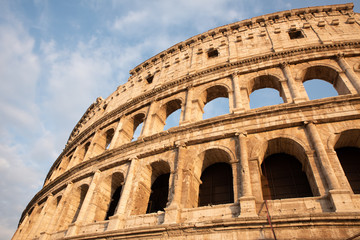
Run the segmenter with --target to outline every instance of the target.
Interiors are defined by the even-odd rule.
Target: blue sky
[[[62,150],[72,129],[90,104],[99,96],[105,98],[119,86],[127,81],[129,70],[150,57],[185,39],[213,28],[233,22],[273,12],[303,7],[342,3],[347,1],[309,1],[255,0],[251,1],[233,0],[135,0],[131,1],[99,0],[78,1],[68,0],[55,1],[37,0],[0,0],[0,79],[1,83],[0,94],[0,216],[0,240],[10,239],[16,229],[21,213],[35,193],[40,190],[48,170]],[[355,11],[359,12],[360,4],[356,4]]]

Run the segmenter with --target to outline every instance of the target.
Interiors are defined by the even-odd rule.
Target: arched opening
[[[111,197],[107,212],[106,213],[105,220],[108,220],[110,216],[112,216],[115,214],[116,210],[117,207],[120,200],[122,188],[124,180],[123,174],[121,173],[114,173],[111,178],[111,191],[110,193]]]
[[[105,142],[105,150],[107,150],[110,146],[110,144],[113,138],[114,134],[114,129],[110,129],[106,131],[105,136],[106,140],[105,138],[106,141]]]
[[[262,107],[266,106],[277,105],[285,102],[283,100],[280,96],[279,93],[280,92],[275,89],[269,88],[262,88],[264,89],[260,89],[256,90],[250,94],[250,108],[253,109]]]
[[[310,100],[340,95],[349,94],[350,92],[345,84],[340,77],[338,72],[332,68],[325,66],[313,66],[306,69],[303,74],[303,84]]]
[[[306,91],[309,99],[312,100],[324,98],[329,97],[337,96],[338,94],[332,84],[326,81],[318,79],[314,79],[304,82],[303,84]]]
[[[359,159],[360,153],[360,130],[356,129],[354,130],[349,130],[342,132],[334,147],[341,165],[347,179],[352,189],[355,194],[360,194],[360,163]]]
[[[226,163],[221,162],[217,163],[211,165],[204,170],[202,174],[200,180],[201,178],[202,183],[199,188],[199,206],[215,205],[220,204],[232,203],[234,201],[233,184],[232,169],[230,165]]]
[[[78,199],[74,205],[77,206],[75,213],[72,219],[71,223],[74,223],[77,219],[81,209],[83,203],[87,192],[89,187],[87,184],[83,184],[79,189],[79,194]]]
[[[178,99],[174,99],[162,105],[157,113],[153,119],[153,132],[159,132],[163,130],[166,130],[172,127],[178,126],[180,121],[181,109],[181,101]]]
[[[136,141],[141,135],[141,134],[143,127],[144,124],[143,124],[145,117],[145,115],[141,113],[139,114],[138,114],[132,119],[132,123],[129,124],[129,126],[132,138],[131,137],[131,141]]]
[[[151,187],[151,192],[150,196],[146,213],[153,213],[159,211],[163,211],[166,206],[168,198],[169,181],[170,173],[166,173],[168,174],[163,174],[157,177]]]
[[[360,148],[354,147],[344,147],[342,148],[336,149],[336,152],[339,159],[344,172],[352,189],[355,194],[360,194],[360,163],[359,159],[360,153]]]
[[[173,112],[166,118],[166,122],[164,127],[164,131],[165,131],[173,127],[175,127],[179,125],[179,123],[181,115],[181,109],[177,109],[177,110]]]
[[[201,103],[199,104],[203,105],[202,112],[203,112],[202,119],[207,119],[229,113],[229,106],[228,91],[226,87],[218,85],[209,88],[202,93],[200,99]]]
[[[285,153],[279,153],[268,156],[263,162],[261,166],[262,172],[262,186],[263,196],[264,200],[275,199],[295,198],[302,197],[309,197],[313,196],[306,174],[302,170],[302,166],[300,162],[293,156]]]
[[[267,106],[280,104],[286,102],[286,99],[283,92],[279,79],[274,76],[270,75],[261,75],[251,80],[248,84],[248,91],[250,94],[249,98],[250,100],[250,108],[252,109]]]
[[[155,212],[158,211],[163,211],[166,206],[168,199],[169,185],[170,167],[168,163],[162,160],[150,163],[150,166],[145,167],[142,172],[136,185],[136,193],[133,199],[134,199],[131,214],[135,215]]]

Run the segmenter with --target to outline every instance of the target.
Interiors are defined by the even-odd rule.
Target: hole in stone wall
[[[150,85],[153,81],[154,75],[149,75],[151,76],[146,77],[146,80]]]
[[[345,174],[352,189],[355,194],[360,194],[360,162],[358,161],[358,157],[360,154],[360,148],[354,147],[344,147],[342,148],[336,149],[336,151],[337,155],[342,167]]]
[[[297,30],[296,31],[292,31],[288,32],[289,34],[290,39],[299,39],[304,38],[304,36],[302,32],[303,31]]]
[[[283,100],[279,95],[279,91],[275,89],[271,88],[264,88],[256,90],[250,94],[250,108],[252,109],[267,106],[273,105],[277,105],[285,102]]]
[[[169,181],[170,173],[166,173],[168,174],[163,174],[156,178],[156,179],[152,185],[151,190],[151,194],[149,199],[148,206],[146,213],[153,213],[159,211],[164,211],[168,198]]]
[[[338,96],[338,94],[336,90],[331,83],[328,82],[324,80],[317,79],[313,79],[307,81],[303,83],[303,85],[307,93],[310,100],[320,99],[322,98],[329,97]]]
[[[214,58],[219,56],[219,53],[217,49],[209,49],[208,53],[206,54],[208,54],[208,58]]]
[[[110,204],[106,215],[105,220],[109,220],[109,217],[114,215],[115,213],[116,208],[119,202],[121,194],[122,186],[119,186],[115,191],[113,195],[112,196]]]
[[[170,114],[166,119],[166,123],[164,127],[164,130],[167,130],[173,127],[175,127],[179,125],[179,122],[181,114],[181,109],[179,109],[175,111]]]
[[[215,163],[206,168],[203,172],[201,176],[202,183],[199,188],[199,206],[203,206],[221,204],[232,203],[234,200],[233,187],[232,170],[230,165],[226,163]]]
[[[278,153],[268,156],[263,162],[261,166],[263,175],[261,177],[263,196],[264,200],[277,199],[293,198],[304,197],[309,197],[313,196],[306,174],[302,170],[302,166],[300,162],[294,157],[288,154],[282,153]]]
[[[212,100],[205,105],[203,111],[204,111],[203,115],[203,119],[207,119],[222,115],[230,113],[229,112],[229,99],[224,97],[220,97],[213,100]]]

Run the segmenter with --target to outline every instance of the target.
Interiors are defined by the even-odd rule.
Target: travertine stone
[[[120,86],[106,99],[99,97],[89,107],[74,128],[63,151],[53,164],[41,189],[29,203],[23,213],[13,239],[182,239],[273,239],[273,229],[278,239],[349,239],[360,234],[360,197],[359,190],[343,168],[341,156],[335,151],[343,147],[360,149],[360,13],[353,13],[353,4],[335,5],[297,9],[270,14],[230,24],[210,30],[179,43],[140,64],[130,71],[128,82]],[[270,195],[267,160],[276,154],[291,155],[296,161],[292,167],[297,168],[309,185],[306,195],[279,197]],[[225,171],[227,200],[202,204],[203,190],[206,172],[210,166],[217,166],[214,177]],[[318,78],[332,84],[338,96],[309,101],[303,82]],[[250,110],[250,94],[263,87],[277,90],[284,103]],[[203,120],[204,105],[219,97],[228,98],[229,114]],[[162,206],[151,212],[151,204],[160,203],[153,197],[157,189],[152,188],[161,176],[164,186],[158,195],[163,197]],[[163,132],[168,116],[176,110],[181,110],[179,125]],[[133,139],[135,130],[143,122],[139,139]],[[353,169],[360,169],[359,163],[355,160]],[[281,194],[299,187],[295,184]]]

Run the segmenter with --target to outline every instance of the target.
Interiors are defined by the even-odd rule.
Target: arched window
[[[344,148],[335,149],[337,154],[344,172],[352,189],[355,194],[360,194],[360,158],[359,160],[360,152],[360,148],[354,147],[342,147]]]
[[[295,157],[288,154],[282,153],[279,153],[271,155],[264,160],[261,166],[262,172],[262,186],[263,196],[264,200],[275,199],[293,198],[304,197],[308,197],[313,196],[306,174],[302,170],[302,165]]]
[[[170,173],[166,173],[168,174],[163,174],[157,177],[151,187],[151,192],[148,204],[147,213],[151,213],[159,211],[163,211],[166,206],[168,198],[169,181]]]
[[[286,102],[286,99],[283,92],[279,79],[271,75],[261,75],[251,80],[248,84],[248,91],[250,94],[249,98],[250,100],[250,108],[256,108],[265,106],[274,105],[280,104]]]
[[[152,132],[159,132],[179,125],[181,112],[181,101],[178,99],[174,99],[162,105],[159,110],[155,114],[153,119]]]
[[[143,126],[143,123],[145,116],[144,114],[137,114],[133,119],[132,125],[131,131],[132,135],[132,140],[130,141],[135,141],[141,134]]]
[[[79,189],[78,191],[79,193],[79,197],[78,195],[75,204],[74,202],[75,207],[77,205],[76,211],[71,222],[72,223],[74,223],[76,221],[81,209],[83,203],[85,199],[85,197],[89,187],[87,184],[83,184]]]
[[[279,93],[276,89],[268,88],[264,88],[262,89],[258,89],[251,93],[250,98],[250,108],[252,109],[266,106],[277,105],[285,102],[283,100],[279,95]]]
[[[307,81],[303,84],[309,98],[311,100],[319,99],[329,97],[337,96],[338,94],[332,84],[323,80],[317,79],[313,79]]]
[[[348,130],[341,133],[334,147],[343,170],[352,189],[355,194],[360,194],[360,158],[359,160],[360,152],[360,129],[351,129],[353,130]]]
[[[326,97],[341,95],[350,93],[350,91],[344,82],[340,77],[338,72],[332,68],[325,66],[313,66],[308,68],[302,73],[303,77],[303,83],[307,93],[310,100],[315,99]],[[308,83],[306,83],[311,80],[314,80]],[[324,81],[330,84],[327,84],[322,81]]]
[[[216,163],[211,165],[204,170],[201,176],[202,183],[199,188],[199,206],[215,205],[220,204],[232,203],[234,201],[233,184],[232,170],[230,165],[226,163],[220,162],[222,163]]]
[[[105,220],[108,220],[111,215],[112,217],[115,213],[117,207],[120,200],[122,188],[124,180],[123,174],[118,172],[116,173],[114,173],[111,177],[111,192],[107,193],[106,192],[102,198],[107,200],[108,199],[110,200],[108,208],[106,213]],[[111,196],[111,199],[109,199],[109,196]]]
[[[105,145],[105,150],[109,148],[114,135],[114,129],[110,129],[106,131],[105,136],[106,139],[104,140],[106,140]]]
[[[200,111],[203,111],[202,119],[206,119],[218,116],[229,113],[229,105],[228,92],[226,87],[218,85],[209,88],[202,93],[200,99],[200,104],[204,106],[202,110]]]

